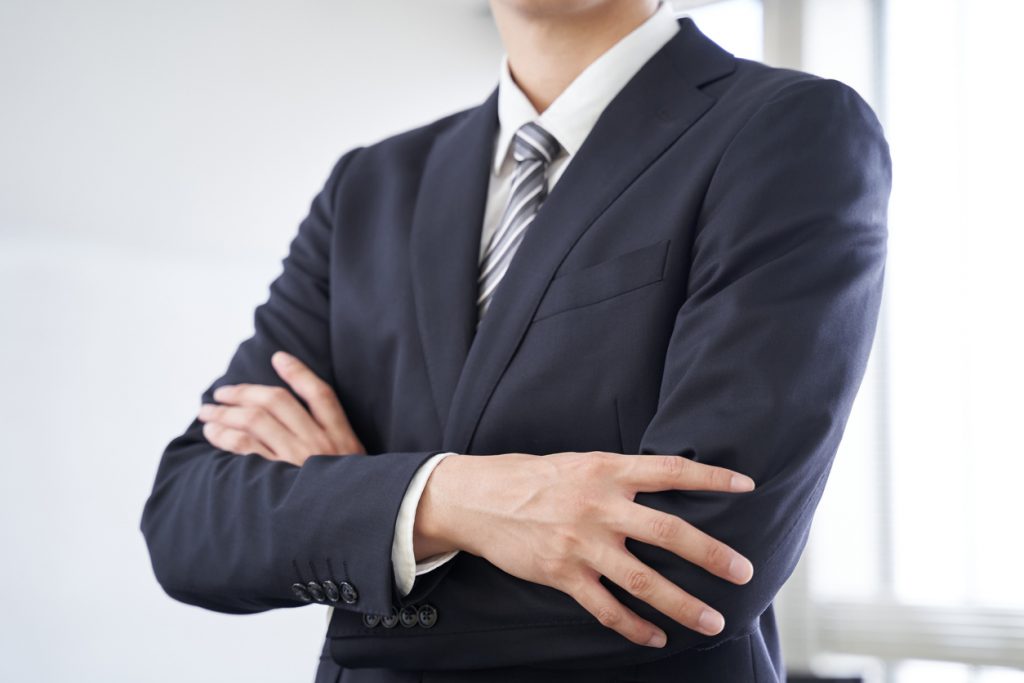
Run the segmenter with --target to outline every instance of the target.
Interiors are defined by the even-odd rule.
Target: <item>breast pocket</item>
[[[670,240],[666,239],[623,253],[590,266],[558,275],[553,279],[539,305],[533,319],[537,321],[558,313],[607,300],[662,280],[664,275],[665,261]]]

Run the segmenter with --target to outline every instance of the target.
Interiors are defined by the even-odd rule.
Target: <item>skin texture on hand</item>
[[[279,460],[300,466],[312,455],[325,454],[341,455],[365,453],[365,449],[353,430],[332,387],[298,359],[279,350],[272,357],[272,364],[280,376],[311,408],[308,412],[286,387],[251,384],[225,385],[217,388],[213,395],[218,404],[203,404],[197,416],[204,423],[203,434],[214,446],[238,454],[257,454],[271,460]]]
[[[516,453],[483,457],[451,454],[432,472],[419,506],[414,534],[417,557],[455,547],[480,556],[511,575],[563,591],[609,628],[638,644],[662,648],[668,639],[663,631],[620,603],[598,580],[602,575],[688,628],[709,635],[719,634],[725,626],[722,615],[639,561],[625,546],[626,537],[659,546],[732,583],[743,584],[751,579],[754,568],[745,557],[675,516],[633,502],[636,493],[677,489],[743,493],[752,490],[755,483],[744,475],[674,455],[628,455],[600,452],[570,452],[540,456]]]

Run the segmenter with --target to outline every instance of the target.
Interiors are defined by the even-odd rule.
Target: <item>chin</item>
[[[589,11],[604,6],[633,2],[637,2],[641,0],[491,0],[494,4],[503,6],[525,15],[544,16],[571,15]]]

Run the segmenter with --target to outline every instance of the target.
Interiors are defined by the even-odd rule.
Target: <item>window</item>
[[[783,600],[787,654],[827,670],[859,668],[821,653],[845,653],[875,658],[871,680],[905,683],[1024,683],[1024,493],[1024,446],[1016,428],[1024,412],[1024,270],[1018,262],[1024,252],[1024,224],[1018,199],[1024,179],[1018,163],[1024,156],[1024,95],[1005,80],[1022,61],[1016,30],[1024,21],[1024,4],[992,0],[805,0],[802,15],[804,69],[853,84],[875,107],[886,127],[895,163],[885,301],[875,350],[815,522],[807,553]]]
[[[762,5],[760,0],[723,0],[696,7],[687,7],[687,3],[674,2],[675,13],[689,15],[703,33],[727,50],[740,57],[758,60],[763,59],[763,26]]]

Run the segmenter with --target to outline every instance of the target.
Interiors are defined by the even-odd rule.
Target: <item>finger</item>
[[[633,539],[666,549],[719,577],[741,585],[749,581],[753,573],[753,566],[749,560],[726,544],[721,542],[677,516],[629,501],[623,501],[622,512],[610,516],[615,522],[615,530]]]
[[[745,492],[754,489],[754,481],[749,477],[726,468],[699,463],[689,458],[677,455],[627,455],[623,473],[626,481],[638,492],[662,491],[671,489],[686,490],[701,490],[731,492]]]
[[[326,433],[287,388],[280,386],[243,383],[218,387],[212,395],[219,402],[237,406],[258,406],[273,416],[302,444],[309,453],[331,454],[335,448]]]
[[[618,633],[633,643],[651,647],[663,647],[667,641],[667,636],[660,628],[642,618],[615,598],[600,582],[598,573],[594,572],[582,578],[569,594],[604,626]]]
[[[270,449],[278,458],[293,461],[300,459],[302,455],[293,436],[278,420],[258,406],[237,406],[210,404],[202,404],[199,413],[199,419],[203,421],[213,421],[230,428],[244,432]]]
[[[309,367],[296,357],[283,351],[277,351],[271,357],[272,363],[279,374],[299,396],[306,401],[314,418],[325,430],[336,445],[352,449],[364,450],[355,434],[333,388],[326,382],[315,374]]]
[[[684,626],[705,635],[715,635],[721,632],[724,627],[724,618],[721,614],[665,578],[643,563],[627,550],[622,550],[609,561],[612,566],[598,569],[607,578],[633,595]]]
[[[241,455],[257,454],[269,460],[277,460],[276,455],[264,445],[244,432],[226,427],[218,423],[208,422],[203,425],[202,433],[211,444],[220,449]]]

